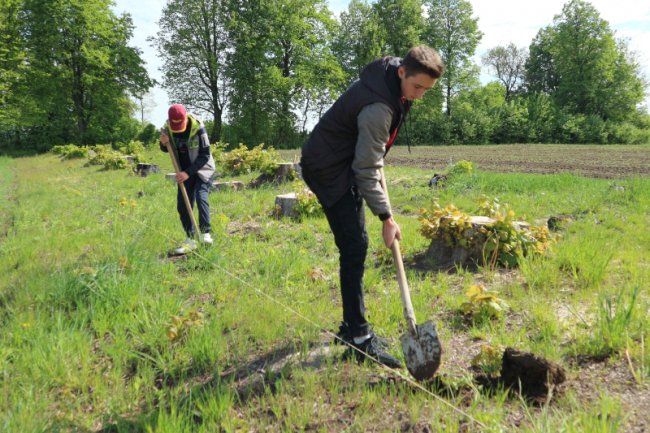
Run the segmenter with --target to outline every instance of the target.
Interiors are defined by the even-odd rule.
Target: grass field
[[[272,218],[275,195],[292,190],[290,185],[210,193],[215,244],[181,260],[166,255],[184,238],[176,212],[175,186],[163,177],[172,167],[165,154],[151,151],[150,160],[163,166],[162,173],[140,178],[125,170],[106,171],[84,166],[84,160],[61,160],[52,155],[18,158],[0,157],[0,324],[0,431],[5,432],[372,432],[642,432],[650,430],[650,355],[649,351],[650,207],[649,147],[476,146],[397,149],[389,155],[386,171],[397,221],[401,225],[408,278],[418,322],[434,320],[445,350],[437,382],[421,385],[412,381],[406,372],[341,361],[342,347],[328,345],[341,317],[337,251],[323,216],[297,220]],[[482,194],[510,204],[521,218],[534,223],[560,214],[571,218],[548,255],[528,258],[518,269],[431,271],[412,265],[430,242],[419,233],[418,211],[434,201],[473,213]],[[531,403],[514,392],[478,383],[472,361],[487,346],[500,350],[509,346],[545,357],[566,369],[567,380],[544,401]],[[369,319],[378,333],[389,338],[393,355],[403,358],[398,339],[405,327],[392,263],[380,237],[380,221],[367,214],[370,245],[365,281]],[[495,291],[511,307],[498,318],[467,318],[462,311],[467,289],[477,283]],[[443,171],[450,160],[472,159],[479,171],[453,180],[440,190],[427,187],[433,171]],[[506,169],[489,165],[496,151],[510,155]],[[532,165],[554,167],[559,159],[572,167],[538,174]],[[489,359],[478,368],[493,373],[498,359]],[[247,183],[259,173],[238,177]]]

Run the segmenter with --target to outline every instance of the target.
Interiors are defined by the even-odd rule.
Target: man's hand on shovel
[[[187,180],[190,176],[184,171],[177,171],[175,176],[176,178],[177,183],[180,184]],[[162,145],[167,146],[168,146],[169,142],[169,137],[166,131],[163,129],[160,134],[160,138],[159,138]],[[178,168],[175,163],[175,169],[177,169]]]
[[[176,180],[178,184],[180,184],[187,180],[189,177],[189,176],[185,171],[181,171],[176,173]]]
[[[383,221],[383,226],[382,233],[384,241],[386,247],[390,249],[395,239],[396,240],[401,241],[401,231],[399,226],[391,217]]]

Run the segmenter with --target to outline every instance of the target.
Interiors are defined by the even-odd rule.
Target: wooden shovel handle
[[[403,306],[403,313],[408,325],[410,331],[413,335],[417,335],[416,320],[415,315],[410,296],[410,292],[405,273],[401,252],[398,239],[394,239],[391,248],[397,272],[397,279],[400,290],[400,293]],[[385,193],[389,201],[389,197],[383,170],[382,168],[381,173],[381,185]]]
[[[197,225],[189,198],[185,187],[184,182],[178,184],[188,213],[190,217],[194,231],[195,238],[198,239],[200,234]],[[168,137],[167,143],[165,144],[173,164],[174,170],[176,174],[180,173],[181,171],[177,161],[175,152],[171,144],[171,137]]]

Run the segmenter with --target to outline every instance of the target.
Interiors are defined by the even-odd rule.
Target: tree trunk
[[[215,105],[213,117],[213,126],[210,132],[210,142],[213,143],[219,142],[221,137],[222,121],[222,110]]]

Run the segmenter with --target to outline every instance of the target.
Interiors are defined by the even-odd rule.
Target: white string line
[[[364,356],[374,361],[382,368],[399,377],[411,385],[419,389],[481,427],[487,428],[487,426],[466,412],[450,403],[446,400],[438,396],[408,376],[395,369],[392,369],[383,364],[377,359],[344,340],[334,333],[325,329],[322,325],[307,317],[298,311],[257,288],[237,275],[230,272],[226,269],[221,267],[217,264],[199,253],[198,249],[189,250],[190,254],[194,255],[243,285],[252,289],[259,294],[278,305],[285,310],[290,312],[310,324],[349,347],[355,350]],[[170,235],[168,235],[159,229],[152,229],[164,238],[173,242],[174,238]],[[128,219],[136,222],[146,228],[151,228],[150,226],[146,226],[144,221],[137,220],[130,215],[126,215]]]

